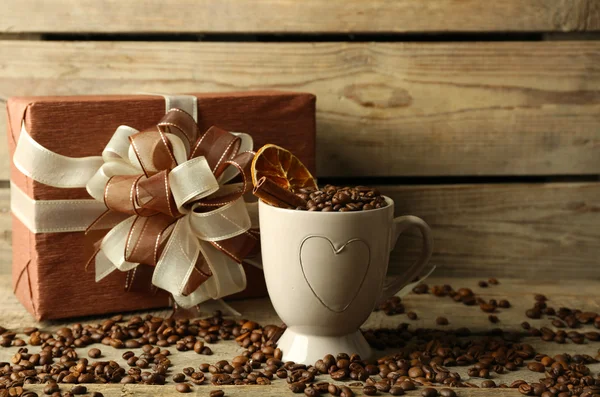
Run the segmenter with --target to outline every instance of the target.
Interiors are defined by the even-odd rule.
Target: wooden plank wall
[[[321,180],[378,185],[397,201],[397,213],[420,215],[432,225],[436,240],[435,262],[440,274],[452,276],[556,277],[600,279],[600,43],[596,40],[600,25],[600,3],[594,0],[508,0],[496,3],[476,0],[313,0],[301,2],[294,0],[179,0],[175,1],[57,0],[4,0],[0,27],[0,99],[15,95],[219,91],[248,90],[269,88],[312,92],[318,96],[318,175]],[[8,155],[4,141],[0,145],[0,272],[8,271],[10,260],[10,223],[8,193]],[[414,255],[418,243],[415,235],[409,235],[394,254],[392,267],[398,272]],[[0,113],[0,124],[5,125],[5,115]]]

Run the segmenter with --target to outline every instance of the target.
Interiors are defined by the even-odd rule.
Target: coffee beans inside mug
[[[327,185],[320,189],[301,189],[295,194],[306,201],[306,205],[295,208],[299,210],[330,212],[339,212],[362,211],[375,209],[387,206],[385,199],[377,189],[362,186],[352,187],[340,187],[331,185]]]

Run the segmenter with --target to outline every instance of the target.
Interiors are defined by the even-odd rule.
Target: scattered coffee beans
[[[361,387],[365,395],[389,394],[400,395],[419,386],[428,387],[418,392],[436,397],[438,392],[428,386],[446,386],[438,393],[443,397],[452,397],[457,395],[450,387],[480,387],[464,380],[450,368],[456,366],[468,367],[468,376],[484,378],[480,386],[485,388],[501,388],[509,386],[490,380],[494,375],[517,370],[523,366],[546,377],[536,382],[515,381],[510,386],[524,395],[547,397],[593,396],[600,388],[600,381],[587,365],[597,363],[597,358],[584,354],[561,354],[553,356],[538,353],[531,345],[522,342],[520,333],[497,329],[472,337],[469,329],[461,328],[455,330],[425,329],[410,330],[406,322],[393,329],[364,330],[365,339],[376,349],[394,348],[395,354],[382,357],[375,362],[364,361],[356,354],[327,355],[310,366],[282,361],[282,352],[275,346],[284,329],[271,325],[263,327],[253,321],[224,319],[219,312],[212,317],[196,320],[164,319],[152,316],[134,317],[128,321],[119,316],[95,325],[76,325],[71,328],[63,328],[52,334],[35,329],[27,329],[30,344],[40,347],[40,353],[31,354],[27,348],[20,348],[10,363],[0,363],[0,395],[33,397],[33,392],[23,391],[23,385],[30,383],[47,383],[43,390],[46,395],[59,396],[58,383],[130,383],[165,384],[170,365],[169,352],[165,347],[174,345],[178,351],[193,351],[205,355],[205,342],[213,343],[220,339],[234,339],[245,350],[232,359],[200,364],[197,370],[189,366],[171,377],[179,392],[190,392],[191,384],[200,385],[209,381],[215,385],[269,385],[271,381],[288,382],[291,391],[314,397],[326,393],[336,396],[352,397],[354,392],[347,386]],[[546,326],[535,328],[524,322],[522,328],[545,341],[583,343],[600,339],[600,333],[588,329],[592,326],[600,327],[600,316],[596,313],[561,307],[557,309],[549,307],[547,298],[537,297],[533,309],[541,316],[554,316],[554,330]],[[448,285],[428,287],[422,283],[416,290],[420,293],[430,293],[437,297],[445,296],[468,305],[490,305],[496,310],[511,307],[506,300],[484,300],[467,288],[454,289]],[[127,365],[124,369],[113,361],[90,362],[87,358],[79,358],[74,348],[81,348],[98,343],[118,348],[126,347],[139,350],[123,352],[122,356]],[[404,310],[400,298],[393,298],[380,307],[386,314]],[[0,341],[7,346],[14,346],[18,335],[0,327]],[[70,392],[64,392],[63,396],[74,396],[86,388],[76,384]],[[322,381],[324,377],[347,382],[342,387]],[[102,357],[101,350],[94,348],[87,351],[90,358]],[[435,322],[441,326],[449,320],[440,316]],[[588,326],[580,331],[572,328]]]
[[[390,316],[392,315],[401,314],[405,312],[405,308],[401,302],[401,298],[397,296],[393,296],[386,300],[379,305],[374,311],[383,311],[386,315]]]
[[[350,187],[339,187],[331,185],[327,185],[321,189],[316,190],[312,189],[300,189],[297,195],[308,203],[305,206],[295,208],[299,210],[329,212],[342,212],[371,210],[387,206],[385,199],[376,189],[370,188],[364,186]]]
[[[437,325],[444,326],[449,324],[448,319],[445,317],[437,317],[436,322]]]

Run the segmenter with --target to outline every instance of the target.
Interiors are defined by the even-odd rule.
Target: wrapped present
[[[309,94],[278,92],[219,93],[218,94],[52,97],[19,97],[8,100],[8,139],[13,161],[11,168],[11,205],[13,213],[13,287],[19,300],[38,320],[63,318],[164,307],[175,302],[183,307],[190,307],[210,299],[266,296],[266,290],[259,260],[253,258],[257,240],[255,205],[244,200],[252,185],[249,174],[252,150],[266,143],[278,144],[290,149],[313,171],[315,167],[315,97]]]

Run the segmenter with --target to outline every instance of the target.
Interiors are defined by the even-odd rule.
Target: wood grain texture
[[[121,2],[117,0],[86,0],[74,2],[67,0],[38,1],[32,0],[4,0],[4,10],[0,17],[0,32],[68,32],[185,33],[362,33],[385,32],[428,32],[582,31],[592,31],[600,28],[600,15],[596,0],[508,0],[493,2],[483,2],[479,0],[429,0],[425,1],[401,0],[314,0],[299,2],[295,0],[263,0],[247,2],[236,0],[181,0],[165,2],[158,0]]]
[[[438,266],[438,273],[450,276],[509,276],[530,279],[542,278],[587,279],[600,281],[600,227],[600,183],[556,183],[552,184],[523,184],[381,187],[382,191],[395,199],[396,214],[412,214],[422,217],[432,227],[434,238],[434,252],[432,263]],[[393,270],[397,272],[412,263],[420,246],[420,235],[407,233],[406,237],[401,237],[391,260]]]
[[[374,328],[395,327],[402,322],[409,322],[411,329],[422,327],[449,329],[467,327],[478,333],[497,327],[507,330],[520,330],[519,324],[525,320],[524,311],[534,303],[533,293],[542,293],[549,297],[549,305],[556,307],[564,306],[583,310],[600,311],[596,282],[583,280],[576,283],[552,282],[532,282],[519,279],[508,280],[500,279],[500,285],[485,289],[477,287],[477,278],[452,279],[433,277],[427,281],[431,285],[452,284],[454,288],[467,287],[486,298],[507,299],[511,302],[512,308],[499,312],[500,323],[492,325],[478,307],[470,307],[455,303],[450,298],[437,298],[430,294],[420,295],[410,294],[403,298],[406,309],[418,313],[418,319],[410,322],[405,315],[387,316],[380,312],[373,313],[362,328]],[[36,323],[18,303],[10,291],[8,277],[0,275],[0,324],[20,332],[27,326],[36,326],[46,330],[54,331],[71,322]],[[211,346],[214,356],[199,356],[192,352],[179,352],[172,348],[170,358],[174,366],[170,374],[178,373],[185,367],[192,366],[196,367],[203,362],[215,363],[223,359],[230,360],[242,351],[233,341],[221,341]],[[192,395],[207,396],[210,390],[222,388],[228,396],[264,396],[268,397],[292,395],[284,380],[275,379],[271,386],[217,387],[209,385],[195,386]],[[88,385],[89,391],[100,391],[107,397],[158,395],[167,396],[177,396],[173,382],[167,378],[169,383],[164,386],[120,385]],[[247,318],[263,324],[282,324],[268,299],[235,302],[233,306]],[[552,356],[561,353],[596,355],[599,343],[595,342],[578,345],[570,343],[562,345],[542,341],[538,338],[527,337],[524,341],[531,344],[536,350]],[[514,389],[459,389],[458,395],[468,397],[491,396],[516,397],[521,395]],[[517,379],[524,379],[533,382],[540,378],[540,374],[521,369],[507,374],[492,376],[495,383],[509,383]],[[99,346],[103,353],[101,360],[113,359],[124,365],[121,355],[123,351],[106,346]],[[480,385],[482,378],[468,378],[467,367],[452,367],[466,380]],[[14,348],[0,348],[0,361],[8,361],[18,349]],[[447,316],[451,322],[448,327],[435,326],[435,318],[441,315]],[[550,318],[528,321],[535,327],[550,326]],[[84,323],[101,321],[103,317],[75,320]],[[594,364],[589,366],[594,375],[600,371],[600,364]],[[30,388],[41,394],[43,386],[33,384]],[[379,358],[394,351],[387,350],[375,353]],[[422,391],[418,390],[407,394],[409,396],[419,396]],[[76,349],[81,356],[86,356],[87,349]],[[168,311],[151,312],[162,316],[169,315]],[[30,346],[30,353],[37,352],[39,348]],[[360,388],[353,388],[357,395],[362,395]],[[63,385],[62,392],[69,390],[71,386]],[[588,326],[577,331],[593,330]],[[329,381],[329,377],[320,377],[319,380]]]
[[[214,92],[266,89],[292,90],[317,94],[318,111],[317,168],[319,176],[528,175],[561,174],[600,174],[600,168],[600,78],[600,41],[557,42],[417,43],[256,43],[66,42],[0,41],[0,97],[19,95],[67,95],[154,92]],[[3,142],[0,157],[6,165],[6,150]],[[6,166],[0,168],[0,179],[7,179]]]
[[[432,228],[435,242],[432,263],[438,266],[437,273],[445,276],[516,277],[549,279],[555,277],[567,279],[586,279],[600,281],[600,269],[597,264],[600,253],[600,183],[558,183],[554,184],[518,184],[422,186],[381,186],[380,190],[395,200],[396,215],[412,214],[424,218]],[[390,267],[392,273],[398,273],[415,259],[420,246],[420,236],[409,231],[399,239],[398,246],[392,255]],[[0,191],[0,217],[2,253],[0,257],[0,273],[10,267],[10,223],[8,194],[5,189]]]

